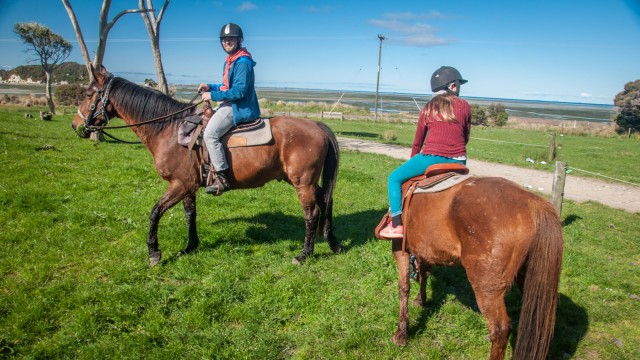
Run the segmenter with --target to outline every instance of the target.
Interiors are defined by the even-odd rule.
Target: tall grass
[[[317,243],[315,255],[302,266],[291,265],[291,258],[299,253],[304,235],[304,219],[293,189],[285,183],[273,182],[260,189],[233,191],[219,198],[198,194],[198,226],[202,242],[199,251],[179,259],[173,256],[186,244],[186,230],[181,206],[171,209],[162,220],[159,233],[160,244],[166,255],[161,265],[151,269],[147,264],[145,243],[149,211],[167,186],[155,173],[149,153],[143,146],[93,142],[76,138],[70,128],[71,115],[57,116],[50,122],[23,118],[23,109],[1,107],[0,116],[0,356],[20,358],[132,358],[215,358],[378,359],[382,358],[475,359],[488,358],[487,330],[462,267],[436,268],[427,290],[431,300],[425,309],[412,308],[408,347],[399,349],[390,342],[398,318],[397,273],[389,243],[373,239],[373,229],[386,208],[385,177],[400,161],[381,156],[349,152],[343,152],[334,205],[336,234],[345,246],[345,254],[333,255],[326,243]],[[640,357],[640,246],[636,240],[640,229],[640,215],[610,209],[597,204],[565,203],[563,208],[566,244],[557,323],[551,358],[635,359]],[[511,317],[517,319],[520,295],[514,290],[506,297]]]

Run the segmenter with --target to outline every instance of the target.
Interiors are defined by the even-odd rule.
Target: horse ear
[[[94,79],[96,79],[97,82],[102,83],[105,77],[106,77],[110,74],[105,67],[101,64],[96,65],[95,68],[91,63],[90,65],[91,71],[93,75]]]
[[[100,73],[104,76],[106,77],[107,76],[111,75],[108,71],[104,65],[99,65],[100,69]]]

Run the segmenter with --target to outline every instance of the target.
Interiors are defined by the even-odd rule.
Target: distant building
[[[7,79],[6,83],[23,84],[40,84],[44,83],[40,80],[41,81],[35,81],[31,78],[27,78],[26,80],[22,80],[20,76],[15,74],[13,74]]]

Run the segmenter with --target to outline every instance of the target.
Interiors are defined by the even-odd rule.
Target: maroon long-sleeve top
[[[467,101],[456,96],[452,96],[453,102],[454,113],[456,120],[450,123],[442,119],[436,119],[432,116],[427,118],[424,108],[420,115],[414,139],[411,153],[411,157],[420,152],[423,154],[436,155],[450,158],[462,156],[466,156],[466,145],[469,140],[471,121],[471,110]]]

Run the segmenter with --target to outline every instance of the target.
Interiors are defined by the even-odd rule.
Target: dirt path
[[[640,188],[618,183],[601,181],[596,179],[575,176],[568,174],[565,181],[565,187],[564,198],[580,202],[592,200],[613,208],[621,209],[631,212],[640,212]],[[471,159],[466,163],[472,174],[479,176],[497,176],[511,180],[523,186],[550,195],[553,182],[553,173],[479,161]],[[340,148],[365,152],[386,155],[391,157],[405,160],[409,158],[410,152],[409,148],[393,145],[389,145],[360,140],[338,137]]]

